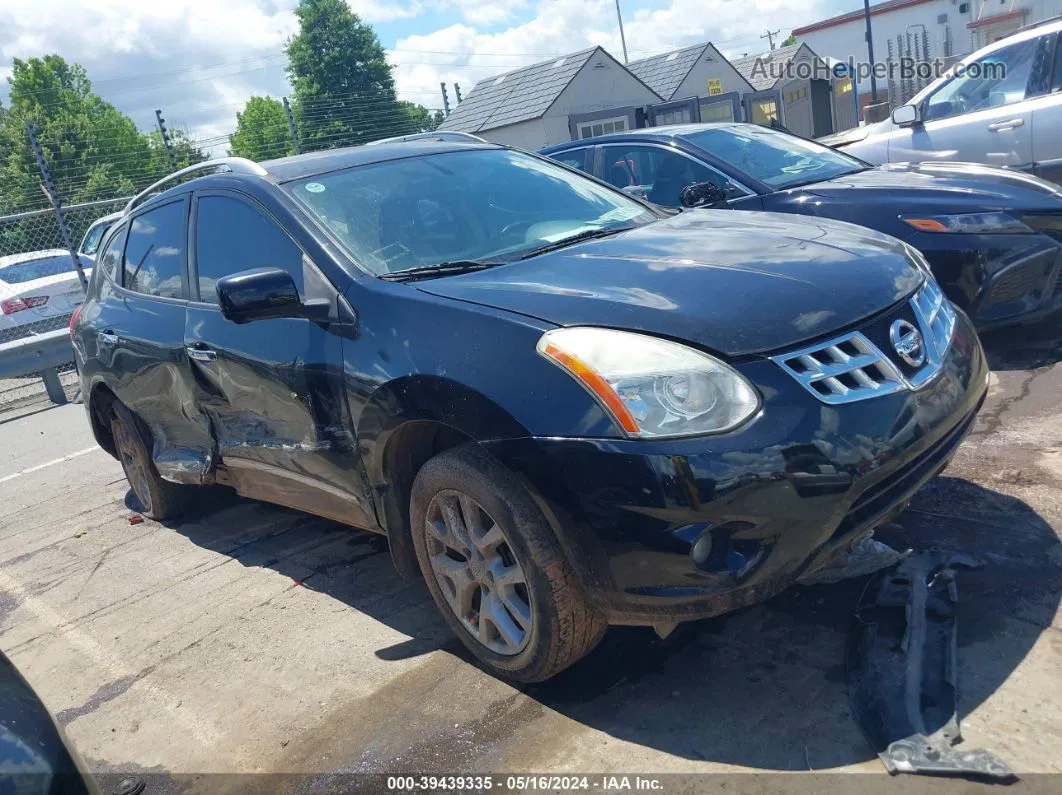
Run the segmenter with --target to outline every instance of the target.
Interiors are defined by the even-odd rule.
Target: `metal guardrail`
[[[0,344],[0,379],[19,377],[34,373],[40,373],[48,396],[53,403],[64,405],[67,401],[56,367],[71,362],[73,354],[69,331],[65,329],[61,329]]]

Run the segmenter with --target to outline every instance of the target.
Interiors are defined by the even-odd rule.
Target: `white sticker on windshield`
[[[305,190],[312,193],[320,193],[325,191],[326,187],[320,183],[312,182],[305,185]]]

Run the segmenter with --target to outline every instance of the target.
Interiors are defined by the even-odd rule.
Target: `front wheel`
[[[413,540],[422,573],[440,612],[467,648],[493,672],[516,682],[544,681],[578,660],[595,646],[608,626],[602,616],[587,600],[548,523],[527,492],[510,472],[474,445],[464,445],[440,454],[425,464],[414,481],[410,511]]]

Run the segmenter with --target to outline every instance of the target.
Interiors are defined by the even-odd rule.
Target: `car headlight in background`
[[[1033,233],[1032,229],[1017,219],[1004,212],[988,212],[965,214],[925,216],[901,216],[902,221],[920,231],[934,233],[990,234],[1018,234]]]
[[[654,438],[717,433],[735,428],[755,414],[759,407],[759,397],[751,385],[735,370],[709,355],[677,343],[641,334],[601,328],[578,327],[549,330],[539,340],[537,349],[540,354],[566,371],[594,396],[629,437]]]

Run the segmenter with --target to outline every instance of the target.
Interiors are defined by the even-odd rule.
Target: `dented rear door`
[[[185,344],[195,375],[199,409],[210,418],[222,471],[218,479],[232,483],[243,495],[294,507],[360,527],[372,527],[366,488],[357,463],[353,432],[343,386],[342,338],[330,332],[327,325],[299,318],[268,319],[238,325],[221,316],[214,285],[221,277],[252,268],[277,267],[289,270],[303,299],[332,289],[295,242],[265,209],[237,192],[210,191],[198,195],[193,213],[194,228],[192,290],[185,330]]]

